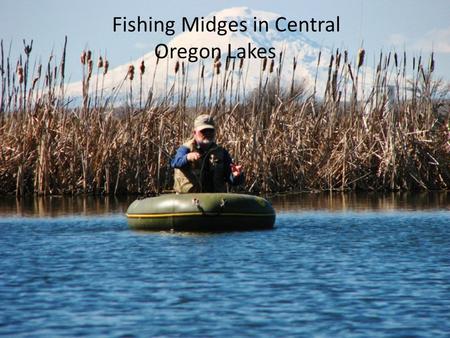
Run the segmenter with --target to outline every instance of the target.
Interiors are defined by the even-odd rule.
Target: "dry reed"
[[[171,188],[172,174],[169,162],[176,149],[191,132],[189,118],[206,111],[215,117],[219,126],[218,139],[245,168],[246,184],[242,189],[253,193],[266,192],[345,190],[447,190],[450,184],[450,161],[448,97],[448,86],[433,79],[435,61],[433,53],[427,66],[414,57],[408,71],[406,52],[402,57],[380,54],[370,93],[367,97],[359,94],[358,83],[364,75],[365,51],[361,49],[353,66],[347,51],[333,53],[328,64],[328,78],[323,99],[317,99],[317,74],[312,95],[308,95],[295,73],[298,61],[293,59],[291,84],[281,84],[284,58],[281,52],[277,61],[264,59],[261,66],[260,85],[251,92],[246,91],[246,60],[240,59],[237,67],[227,59],[223,69],[220,59],[214,60],[210,80],[206,77],[204,63],[200,68],[196,91],[188,89],[189,64],[176,62],[174,71],[175,79],[171,89],[166,91],[164,99],[155,100],[153,87],[158,60],[154,66],[139,65],[140,84],[139,109],[133,106],[132,87],[135,67],[131,64],[125,77],[129,82],[129,105],[114,105],[115,93],[103,102],[103,81],[108,72],[109,63],[106,57],[98,57],[97,74],[102,70],[101,97],[97,101],[97,83],[95,87],[95,104],[91,105],[92,92],[88,87],[94,69],[92,51],[83,51],[80,57],[83,74],[83,100],[80,107],[68,108],[69,98],[64,97],[64,67],[66,44],[60,65],[51,57],[44,72],[41,63],[31,75],[28,67],[32,44],[25,46],[25,64],[20,57],[13,72],[13,63],[4,53],[1,40],[0,157],[0,192],[21,195],[29,193],[45,194],[81,194],[157,193]],[[145,99],[142,89],[142,77],[149,72],[153,74],[152,86]],[[29,78],[32,82],[31,87],[25,86]],[[190,105],[191,93],[196,94]],[[318,68],[321,62],[319,53]]]

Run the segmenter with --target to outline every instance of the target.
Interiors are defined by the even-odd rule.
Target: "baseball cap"
[[[194,121],[194,129],[198,131],[199,131],[206,129],[215,129],[215,124],[213,119],[210,115],[206,114],[202,114],[197,117],[196,118]]]

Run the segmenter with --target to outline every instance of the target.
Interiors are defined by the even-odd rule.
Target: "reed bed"
[[[367,191],[448,190],[450,183],[450,163],[448,85],[434,79],[435,60],[432,53],[425,62],[421,57],[408,58],[406,54],[380,53],[372,75],[366,71],[365,50],[359,50],[353,61],[346,51],[335,50],[328,61],[318,55],[317,68],[324,62],[329,66],[325,93],[318,93],[318,86],[308,90],[296,76],[297,60],[286,60],[281,52],[276,60],[261,60],[259,85],[255,89],[247,90],[245,70],[250,60],[214,59],[212,77],[205,77],[205,64],[200,66],[196,85],[189,87],[189,64],[177,61],[175,69],[167,69],[165,94],[157,97],[153,88],[157,67],[164,67],[164,63],[130,65],[121,85],[128,89],[125,101],[117,102],[118,92],[105,94],[102,83],[108,75],[109,60],[100,54],[95,63],[93,52],[83,50],[80,59],[83,75],[83,91],[81,104],[70,107],[71,98],[65,95],[66,39],[61,58],[50,57],[46,65],[36,63],[31,67],[32,42],[24,44],[24,53],[16,62],[9,59],[1,40],[0,159],[0,193],[22,195],[35,193],[40,195],[79,194],[157,194],[171,189],[173,173],[169,163],[177,148],[191,133],[193,115],[207,112],[215,116],[218,126],[218,140],[246,170],[246,184],[238,189],[252,193],[272,193],[294,191],[360,190]],[[292,83],[281,83],[283,71],[292,71]],[[148,76],[152,84],[149,92],[143,92],[143,76]],[[370,87],[361,85],[368,75],[373,76]]]

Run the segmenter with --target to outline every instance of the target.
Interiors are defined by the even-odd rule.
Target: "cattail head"
[[[335,66],[336,64],[336,68],[337,70],[340,66],[341,56],[343,54],[339,53],[336,53],[336,61]]]
[[[435,62],[434,59],[434,52],[432,52],[431,55],[429,65],[429,71],[430,73],[434,71]]]
[[[128,70],[128,71],[127,75],[130,81],[132,81],[134,78],[134,73],[135,69],[134,65],[129,65]]]
[[[215,64],[220,61],[220,53],[219,55],[218,53],[214,59],[214,64]]]
[[[347,64],[348,60],[348,51],[346,50],[344,50],[344,63]]]
[[[178,60],[177,59],[174,70],[175,74],[177,74],[179,70],[180,66],[180,64]]]
[[[103,61],[103,59],[100,55],[98,61],[97,66],[98,68],[102,68],[104,64]]]
[[[145,65],[144,60],[142,60],[140,66],[140,75],[142,76],[145,72]]]
[[[293,71],[295,72],[297,65],[297,61],[295,56],[293,59]]]
[[[330,57],[329,70],[331,71],[334,61],[334,57],[333,53]]]
[[[363,64],[364,63],[365,51],[364,49],[360,48],[358,52],[357,64],[357,68],[360,68]]]
[[[85,65],[86,63],[86,51],[84,51],[81,53],[80,60],[81,64]]]
[[[221,66],[222,65],[220,61],[217,61],[214,65],[214,66],[216,70],[216,74],[218,75],[220,74],[220,70]]]
[[[17,72],[18,80],[20,84],[23,83],[24,79],[23,67],[20,65],[18,65],[17,70]]]
[[[204,71],[205,67],[203,63],[201,70],[201,76],[202,80],[204,77]]]
[[[274,59],[272,59],[270,64],[269,73],[272,73],[274,69]]]
[[[183,60],[181,63],[182,76],[183,75],[184,77],[185,73],[185,64]]]
[[[105,59],[104,66],[103,76],[104,75],[106,75],[108,71],[109,67],[109,61]]]
[[[91,78],[92,74],[93,67],[93,63],[92,59],[88,59],[88,81]]]
[[[267,66],[267,57],[264,57],[262,65],[262,71],[264,72]]]
[[[87,53],[86,57],[87,55],[87,61],[91,60],[92,56],[92,54],[91,50],[88,50]]]
[[[243,68],[244,58],[240,58],[239,69],[242,69]]]
[[[37,81],[40,79],[36,77],[33,79],[32,86],[31,90],[35,90],[33,89],[35,88]]]
[[[225,71],[228,71],[230,63],[230,58],[228,54],[226,58]]]
[[[33,40],[30,41],[32,42],[28,45],[26,45],[25,39],[23,40],[24,46],[24,51],[27,56],[29,56],[32,50]]]

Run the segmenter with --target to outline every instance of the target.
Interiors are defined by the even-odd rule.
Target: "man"
[[[174,180],[174,190],[179,193],[202,192],[227,192],[226,182],[232,185],[238,185],[244,183],[244,175],[242,170],[242,166],[233,164],[230,155],[226,150],[215,143],[215,123],[211,116],[205,114],[197,117],[194,122],[193,138],[182,145],[178,150],[170,165],[175,169]]]

